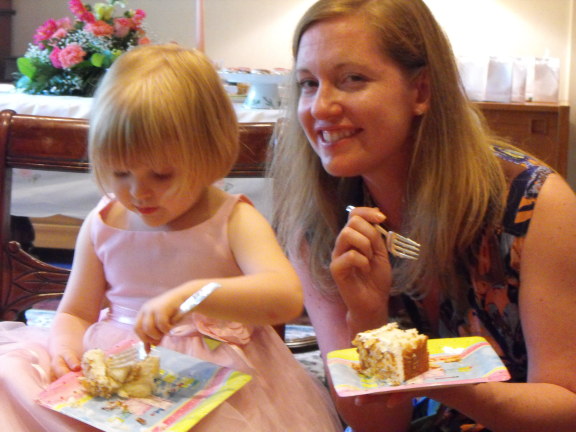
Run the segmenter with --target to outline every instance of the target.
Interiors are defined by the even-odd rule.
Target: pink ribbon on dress
[[[242,346],[250,342],[253,331],[253,327],[241,323],[211,318],[205,316],[197,313],[192,313],[183,323],[175,327],[171,330],[170,334],[174,336],[186,336],[191,335],[197,332],[208,337],[225,343]]]

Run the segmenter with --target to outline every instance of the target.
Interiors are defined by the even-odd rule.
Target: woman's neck
[[[385,223],[389,228],[398,230],[402,225],[404,214],[407,179],[406,175],[395,173],[392,175],[368,175],[363,177],[365,186],[374,204],[386,215],[387,219]]]

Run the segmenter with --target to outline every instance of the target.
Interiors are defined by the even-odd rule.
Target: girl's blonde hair
[[[477,242],[484,230],[499,223],[502,216],[505,182],[501,167],[492,152],[490,144],[496,142],[488,135],[482,116],[467,100],[462,89],[455,60],[448,40],[422,0],[320,0],[311,7],[298,23],[293,40],[293,57],[297,58],[301,36],[317,22],[349,16],[360,16],[365,20],[367,30],[377,35],[382,55],[393,60],[410,77],[420,73],[428,74],[430,90],[430,108],[420,120],[414,122],[414,147],[406,194],[407,207],[401,232],[423,244],[419,261],[404,260],[395,266],[394,292],[404,292],[416,298],[426,293],[426,287],[420,282],[438,276],[446,289],[455,290],[460,281],[458,275],[461,268],[473,262]],[[311,272],[320,287],[329,292],[334,290],[328,269],[335,238],[347,218],[345,210],[347,204],[362,205],[362,183],[360,178],[335,178],[326,173],[298,123],[296,107],[300,92],[293,76],[290,93],[291,103],[281,128],[270,166],[270,173],[276,178],[290,178],[290,182],[275,182],[274,221],[280,240],[291,256],[299,255],[304,240],[309,243]]]
[[[126,167],[138,162],[150,166],[175,167],[182,168],[184,173],[183,184],[209,184],[227,175],[237,158],[239,150],[239,137],[236,116],[230,100],[212,63],[199,51],[187,49],[175,44],[140,46],[120,56],[106,73],[96,92],[90,119],[89,144],[89,156],[98,183],[105,191],[111,167]]]

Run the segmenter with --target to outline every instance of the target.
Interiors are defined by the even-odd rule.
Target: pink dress
[[[237,323],[211,319],[197,313],[190,313],[186,320],[163,339],[161,346],[250,374],[253,379],[193,427],[194,432],[208,431],[277,432],[294,431],[319,432],[342,431],[340,423],[326,391],[294,358],[271,326],[249,326]],[[236,276],[242,274],[228,246],[227,221],[235,205],[243,197],[230,195],[215,215],[204,223],[182,231],[162,232],[147,232],[126,231],[110,227],[103,222],[102,215],[110,208],[110,201],[105,198],[87,217],[95,250],[103,264],[109,287],[106,295],[111,306],[102,313],[100,321],[92,325],[85,334],[84,345],[86,349],[97,347],[106,349],[123,340],[135,336],[131,329],[137,311],[146,300],[190,279]],[[0,424],[11,431],[73,431],[96,430],[79,422],[35,404],[33,400],[48,382],[49,357],[41,330],[23,326],[15,329],[18,323],[0,322]],[[206,343],[206,336],[222,341],[216,348]]]

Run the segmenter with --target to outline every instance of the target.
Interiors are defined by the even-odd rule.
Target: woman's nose
[[[335,89],[320,85],[311,104],[311,113],[315,119],[329,119],[341,115],[343,108],[337,92]]]

